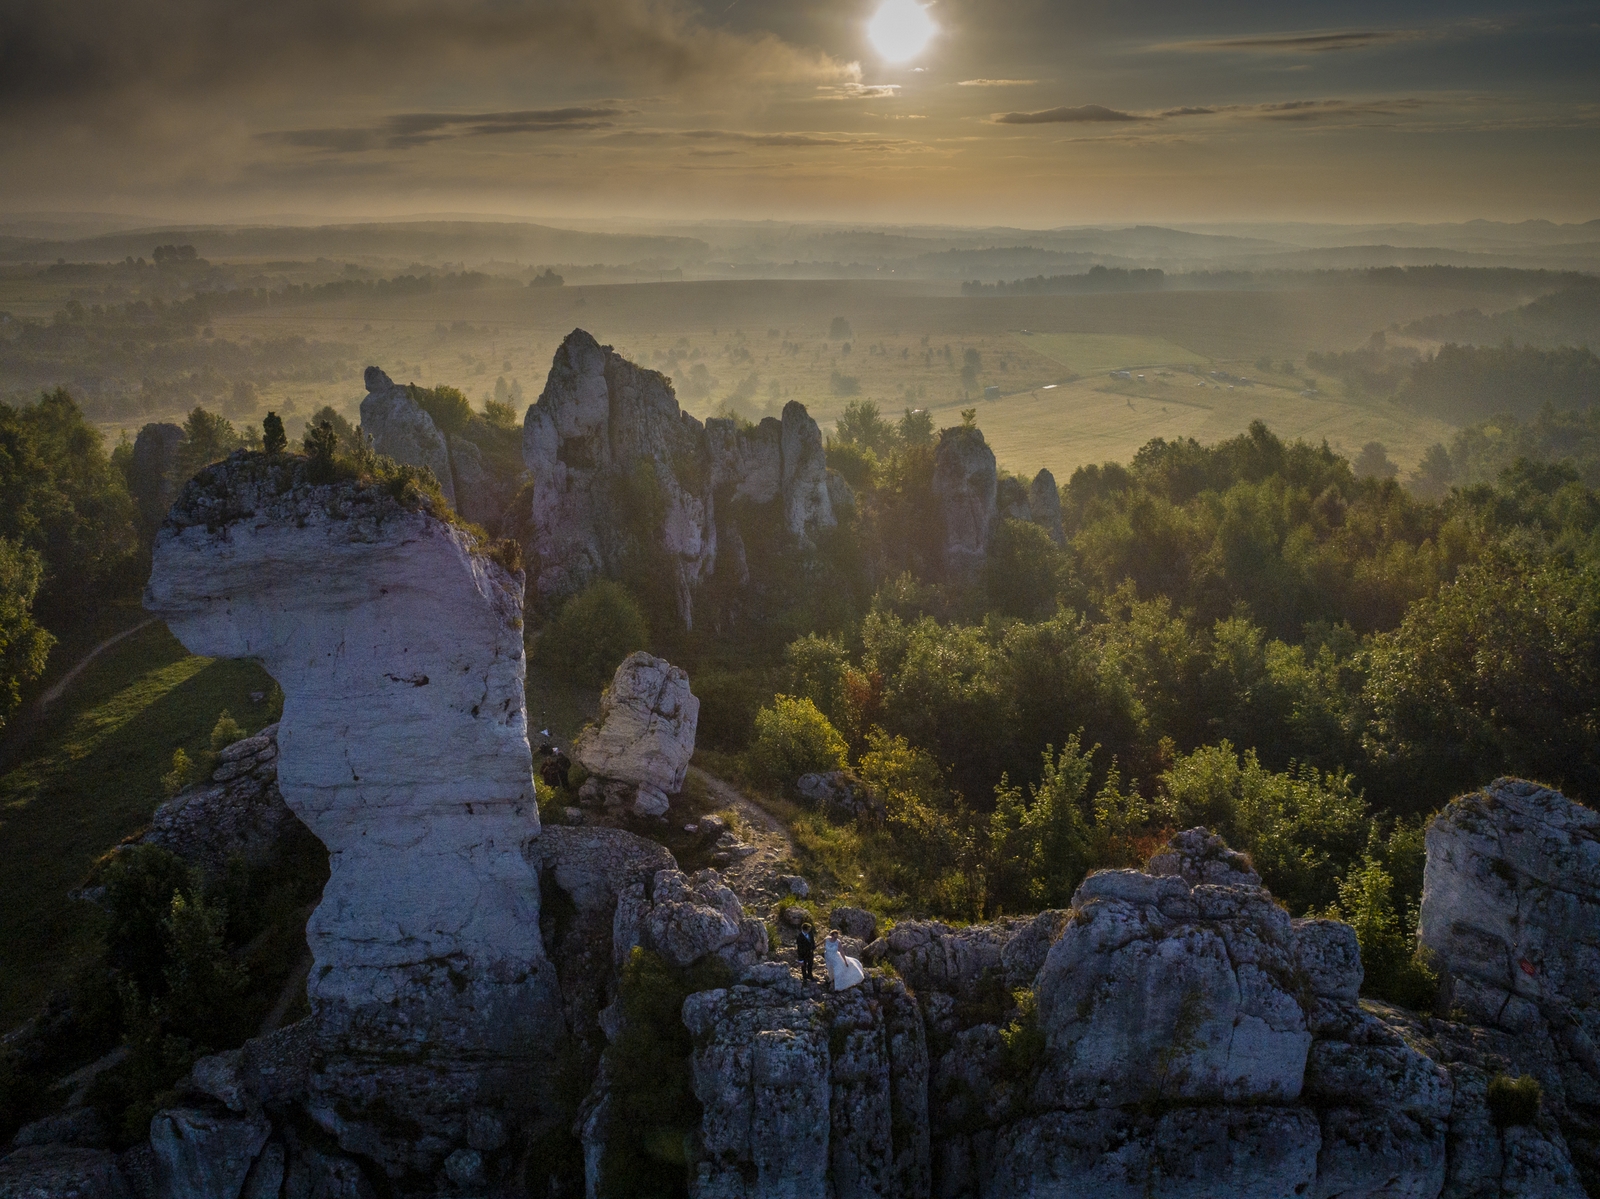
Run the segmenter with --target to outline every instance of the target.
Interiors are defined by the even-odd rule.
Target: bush
[[[425,389],[413,384],[408,387],[410,395],[428,414],[440,431],[449,437],[461,431],[470,421],[473,415],[470,403],[464,394],[456,388],[447,386]]]
[[[567,601],[538,641],[537,652],[542,664],[592,686],[608,681],[623,658],[648,646],[648,627],[637,603],[625,586],[603,579]]]
[[[774,688],[762,673],[713,671],[699,674],[692,681],[692,691],[701,702],[697,728],[697,744],[729,752],[746,750],[753,738],[756,716],[764,701],[772,699]]]
[[[772,705],[761,709],[755,717],[755,741],[747,755],[748,768],[757,779],[772,786],[787,788],[802,774],[843,769],[847,763],[847,747],[844,739],[810,699],[776,695]]]
[[[1498,1128],[1531,1124],[1536,1120],[1539,1113],[1542,1094],[1539,1081],[1529,1074],[1517,1078],[1499,1072],[1489,1080],[1486,1092],[1486,1103]]]

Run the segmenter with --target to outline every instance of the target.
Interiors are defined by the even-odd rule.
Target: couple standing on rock
[[[859,960],[843,954],[840,942],[840,931],[835,929],[829,932],[824,943],[824,957],[836,991],[847,989],[864,981],[864,970]],[[806,921],[801,927],[796,939],[796,949],[803,981],[814,981],[813,965],[816,946],[813,923]]]

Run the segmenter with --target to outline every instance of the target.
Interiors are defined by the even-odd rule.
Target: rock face
[[[1450,1008],[1510,1039],[1506,1055],[1542,1079],[1546,1106],[1560,1119],[1577,1162],[1592,1186],[1600,1179],[1600,948],[1600,815],[1534,783],[1500,778],[1482,790],[1453,801],[1429,826],[1419,938],[1444,970]]]
[[[694,748],[699,702],[690,690],[688,677],[683,671],[644,652],[637,652],[621,663],[602,698],[599,722],[584,731],[574,744],[574,759],[588,770],[601,789],[612,782],[636,789],[631,802],[643,802],[653,816],[666,812],[666,797],[680,792]]]
[[[362,432],[371,437],[374,450],[399,462],[428,468],[436,477],[447,500],[454,506],[457,502],[449,449],[445,438],[432,419],[411,396],[406,387],[394,384],[387,374],[376,367],[367,367],[365,374],[367,393],[360,406]]]
[[[230,857],[237,855],[254,864],[269,859],[296,827],[295,817],[284,802],[277,784],[278,726],[274,724],[221,750],[209,783],[193,785],[159,807],[141,841],[167,848],[212,877],[221,877]]]
[[[1053,474],[1047,469],[1041,469],[1032,482],[1029,492],[1030,519],[1044,528],[1058,546],[1065,546],[1066,542],[1063,524],[1059,490]]]
[[[825,994],[810,990],[784,972],[752,978],[747,984],[691,995],[682,1015],[696,1041],[692,1086],[705,1111],[692,1158],[690,1192],[697,1199],[733,1199],[745,1196],[915,1197],[929,1194],[926,1039],[918,1006],[901,982],[874,978],[849,991]]]
[[[557,351],[543,393],[526,414],[522,456],[533,485],[525,544],[533,584],[538,594],[558,600],[618,568],[634,537],[654,543],[671,560],[680,618],[693,625],[692,589],[717,569],[719,541],[737,537],[736,505],[782,503],[783,525],[795,538],[835,523],[821,432],[799,403],[787,404],[781,421],[769,419],[748,432],[729,419],[700,422],[680,410],[668,378],[625,360],[581,329],[570,334]]]
[[[306,930],[315,961],[307,991],[321,1031],[338,1050],[319,1077],[327,1119],[342,1141],[399,1169],[426,1168],[431,1147],[397,1143],[361,1112],[382,1095],[386,1111],[413,1118],[450,1074],[489,1105],[534,1102],[503,1090],[518,1063],[529,1069],[550,1052],[562,1026],[558,989],[539,937],[539,889],[521,846],[539,831],[523,697],[520,580],[477,551],[470,537],[424,510],[410,511],[377,487],[308,484],[304,460],[240,453],[190,481],[157,537],[146,603],[193,653],[259,659],[285,692],[276,772],[284,801],[329,849],[331,876]],[[425,1045],[428,1061],[405,1062]]]
[[[932,489],[940,508],[945,531],[942,552],[945,577],[951,581],[970,581],[981,570],[996,520],[998,520],[996,460],[979,429],[965,426],[942,430],[936,451]]]

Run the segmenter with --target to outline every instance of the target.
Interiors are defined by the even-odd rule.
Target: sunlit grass
[[[160,781],[178,747],[195,756],[209,746],[209,733],[222,709],[228,709],[248,731],[256,731],[272,717],[272,702],[252,703],[251,692],[273,693],[272,679],[253,663],[205,659],[188,654],[161,623],[136,633],[100,655],[60,700],[0,782],[0,1028],[8,1028],[28,1016],[51,987],[59,984],[94,943],[98,926],[95,908],[69,897],[98,856],[145,825],[162,798]]]

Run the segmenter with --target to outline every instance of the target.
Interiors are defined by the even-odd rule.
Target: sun
[[[868,38],[876,51],[888,62],[895,63],[908,61],[922,52],[939,29],[920,3],[915,0],[884,0],[867,25]]]

